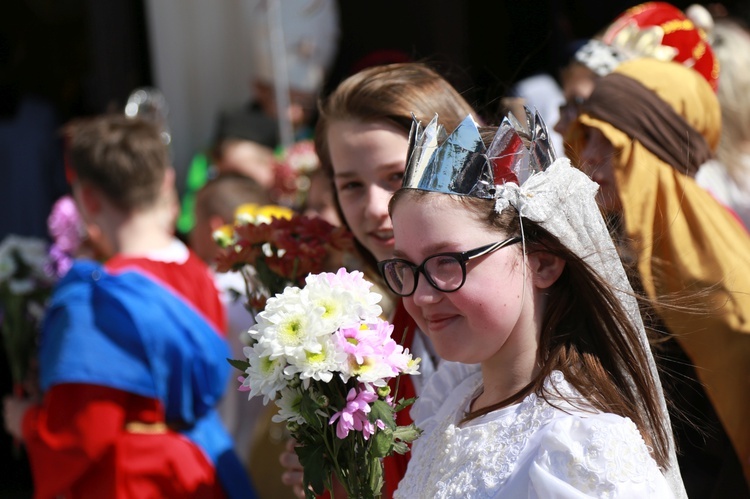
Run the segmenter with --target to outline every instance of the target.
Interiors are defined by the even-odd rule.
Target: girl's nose
[[[393,194],[391,191],[384,189],[377,185],[373,185],[368,189],[366,203],[366,211],[369,216],[376,218],[388,217],[388,204]]]
[[[420,274],[418,277],[416,289],[411,296],[411,298],[417,306],[423,306],[433,304],[440,300],[441,294],[443,293],[436,289],[429,283],[424,275]]]

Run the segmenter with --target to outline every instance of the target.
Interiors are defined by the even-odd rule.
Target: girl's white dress
[[[520,403],[493,412],[464,424],[459,424],[481,387],[481,374],[478,367],[444,362],[431,378],[412,410],[412,417],[424,433],[414,442],[407,473],[399,485],[395,498],[583,498],[590,497],[613,498],[669,498],[673,495],[637,428],[630,419],[592,409],[588,412],[561,399],[551,399],[556,407],[536,395],[529,395]],[[559,372],[554,372],[546,382],[547,392],[560,394],[570,401],[582,398]]]

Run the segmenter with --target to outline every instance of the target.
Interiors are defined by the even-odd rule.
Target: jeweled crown
[[[438,120],[437,114],[425,128],[415,117],[410,133],[408,158],[402,186],[407,188],[490,199],[495,198],[496,186],[506,182],[511,182],[521,185],[532,173],[544,171],[556,158],[546,125],[538,113],[525,108],[526,126],[522,125],[511,112],[502,121],[489,147],[485,147],[478,125],[472,116],[468,115],[449,136]]]

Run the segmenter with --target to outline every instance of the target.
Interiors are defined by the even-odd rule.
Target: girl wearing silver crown
[[[530,497],[580,498],[585,497],[686,497],[676,464],[670,424],[660,383],[632,291],[595,201],[596,185],[565,159],[555,160],[541,119],[529,113],[526,129],[511,117],[483,140],[471,115],[448,137],[434,119],[425,129],[415,125],[403,186],[390,201],[396,257],[378,263],[384,278],[446,361],[431,378],[410,413],[424,433],[414,444],[408,469],[395,497]]]

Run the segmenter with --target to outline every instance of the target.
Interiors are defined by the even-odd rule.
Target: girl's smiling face
[[[388,212],[388,204],[393,194],[401,185],[408,149],[408,137],[402,130],[386,122],[332,121],[327,132],[327,139],[334,176],[334,182],[340,206],[349,227],[356,239],[379,260],[391,258],[393,250],[393,228]]]
[[[515,244],[466,262],[466,282],[456,292],[446,293],[434,289],[420,273],[415,293],[403,299],[406,309],[432,341],[438,354],[444,359],[466,363],[490,363],[510,368],[524,366],[524,371],[535,364],[540,326],[536,310],[536,289],[531,270],[526,272],[521,244]],[[489,228],[457,200],[443,194],[431,194],[421,197],[408,195],[397,202],[393,211],[393,224],[396,244],[395,255],[418,265],[428,257],[437,253],[465,251],[507,239],[507,235]]]

